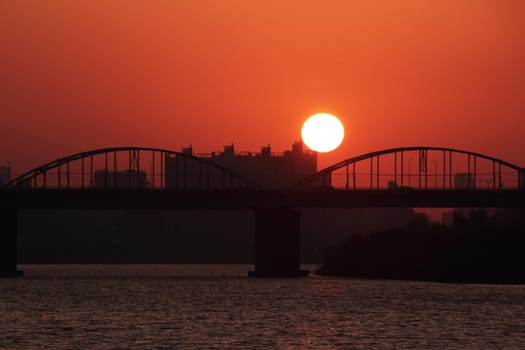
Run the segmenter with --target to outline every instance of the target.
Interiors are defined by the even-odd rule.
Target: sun
[[[342,143],[344,136],[344,127],[338,118],[330,114],[324,113],[319,113],[309,117],[303,124],[301,133],[303,141],[308,148],[321,153],[329,152],[334,150]]]

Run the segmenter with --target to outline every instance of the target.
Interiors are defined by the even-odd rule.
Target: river
[[[525,344],[525,285],[469,285],[420,282],[346,279],[315,276],[293,279],[258,279],[246,277],[251,265],[25,265],[25,277],[0,280],[0,348],[46,348],[61,349],[84,348],[111,349],[116,348],[175,349],[365,349],[374,348],[417,349],[468,348],[522,348]]]

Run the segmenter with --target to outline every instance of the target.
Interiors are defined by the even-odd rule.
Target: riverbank
[[[470,212],[468,216],[458,214],[455,218],[453,225],[449,226],[423,221],[412,222],[405,228],[378,231],[368,236],[351,236],[340,246],[330,249],[326,254],[324,263],[317,272],[319,275],[365,278],[434,281],[460,283],[505,283],[520,284],[525,283],[525,236],[521,218],[511,217],[504,211],[491,216],[481,210]]]

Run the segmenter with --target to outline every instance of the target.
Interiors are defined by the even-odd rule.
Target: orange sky
[[[292,142],[300,138],[300,126],[308,115],[318,112],[329,112],[339,116],[347,128],[347,137],[339,150],[320,157],[320,167],[362,153],[391,147],[421,145],[454,147],[492,155],[525,166],[525,0],[420,1],[309,1],[301,0],[269,1],[219,0],[135,1],[131,0],[39,1],[3,0],[0,5],[0,165],[10,161],[17,173],[61,156],[99,147],[133,145],[175,149],[191,144],[198,153],[218,150],[233,141],[239,151],[258,151],[260,146],[270,143],[275,151],[289,149]]]

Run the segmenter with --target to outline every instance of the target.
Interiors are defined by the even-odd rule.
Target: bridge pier
[[[280,208],[267,208],[255,210],[255,271],[249,273],[251,276],[260,277],[295,277],[308,275],[306,271],[300,269],[300,217],[301,213],[298,209],[278,207]]]
[[[17,209],[1,209],[0,212],[0,277],[8,277],[19,276],[23,274],[23,272],[17,270]]]

